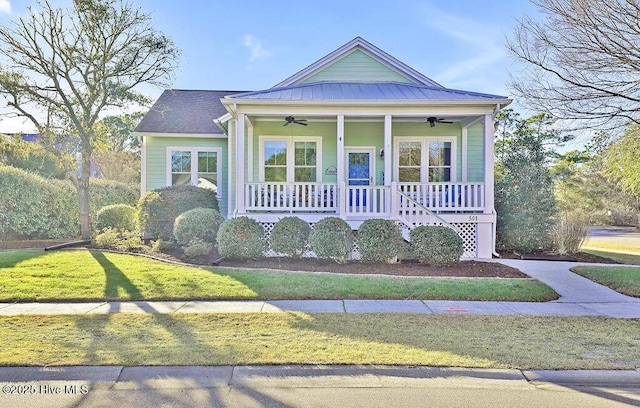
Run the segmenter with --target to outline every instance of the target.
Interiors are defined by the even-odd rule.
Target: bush
[[[188,258],[196,258],[196,257],[209,255],[213,249],[213,243],[203,241],[198,238],[193,238],[190,242],[184,249],[184,255]]]
[[[357,243],[363,260],[368,261],[391,263],[396,263],[399,252],[404,248],[405,242],[402,236],[400,228],[396,223],[391,220],[377,219],[368,219],[362,223],[357,233]]]
[[[90,183],[90,197],[93,217],[98,210],[108,205],[119,204],[126,204],[135,207],[140,196],[140,186],[137,184],[127,184],[111,180],[91,178]]]
[[[353,245],[353,232],[348,224],[342,219],[335,217],[329,217],[321,220],[315,224],[310,234],[309,239],[310,247],[316,254],[318,258],[328,259],[332,259],[339,263],[344,263],[348,255],[351,253]]]
[[[110,228],[106,228],[103,232],[97,235],[94,242],[94,246],[99,248],[110,249],[126,252],[127,251],[137,250],[143,247],[143,243],[140,237],[136,231],[120,231]]]
[[[218,230],[224,219],[217,210],[209,208],[196,208],[185,212],[177,217],[174,224],[173,235],[177,243],[184,246],[190,245],[193,240],[197,239],[203,242],[215,243]]]
[[[219,210],[216,196],[214,192],[210,190],[193,186],[172,186],[151,191],[144,194],[140,199],[138,203],[138,211],[139,223],[141,230],[146,238],[156,238],[171,239],[173,236],[173,229],[176,218],[181,214],[189,210],[201,207]]]
[[[76,191],[70,183],[53,179],[45,179],[37,175],[13,167],[0,165],[0,239],[44,239],[77,237],[79,233],[79,214]]]
[[[101,208],[98,212],[96,218],[96,229],[100,232],[109,227],[113,229],[120,230],[132,231],[136,230],[136,211],[135,207],[125,204],[113,204]]]
[[[554,251],[561,255],[565,255],[571,253],[578,253],[582,244],[586,238],[588,233],[588,217],[587,215],[576,212],[561,214],[557,220],[552,231],[553,245]]]
[[[420,226],[410,231],[411,249],[412,255],[422,263],[427,263],[434,266],[442,266],[457,263],[462,255],[463,251],[463,244],[462,240],[457,233],[448,227],[434,226]]]
[[[221,256],[230,259],[256,259],[263,256],[263,240],[264,230],[260,224],[255,220],[243,216],[243,217],[228,219],[223,222],[218,231],[217,238],[218,251]]]
[[[151,241],[151,251],[154,252],[162,252],[173,247],[173,244],[169,241],[164,240],[160,238],[154,241]]]
[[[308,223],[297,217],[286,217],[281,219],[275,224],[271,234],[271,246],[273,250],[291,257],[300,257],[306,250],[311,229]]]

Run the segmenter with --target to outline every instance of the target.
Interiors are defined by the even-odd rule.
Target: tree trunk
[[[84,146],[84,142],[81,155],[81,176],[77,187],[78,191],[78,198],[80,215],[81,233],[81,239],[86,240],[91,239],[91,218],[90,207],[89,184],[91,172],[91,150],[90,146]]]

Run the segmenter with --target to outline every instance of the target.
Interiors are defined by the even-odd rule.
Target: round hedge
[[[347,257],[352,250],[353,240],[353,232],[349,224],[341,218],[333,217],[328,217],[321,220],[315,224],[310,234],[309,239],[310,246],[318,258],[328,259],[332,259],[339,263],[344,263]]]
[[[224,221],[224,219],[217,210],[210,208],[196,208],[185,212],[177,217],[174,224],[173,235],[177,243],[184,246],[190,246],[195,239],[205,243],[215,244],[217,234],[220,226]]]
[[[223,222],[218,231],[217,237],[218,253],[222,256],[229,259],[257,259],[263,257],[263,248],[264,244],[262,239],[264,234],[264,228],[255,220],[245,216],[228,219]]]
[[[422,263],[427,263],[434,266],[441,266],[453,264],[459,262],[463,252],[463,244],[462,240],[458,234],[448,227],[436,226],[420,226],[410,231],[411,251],[412,255]]]
[[[215,192],[208,189],[201,188],[194,186],[170,186],[145,193],[140,199],[138,203],[138,211],[139,223],[141,230],[145,237],[155,239],[159,238],[166,239],[172,239],[175,220],[179,215],[189,210],[196,208],[211,208],[219,211],[218,204]]]
[[[398,253],[403,249],[405,242],[402,236],[400,228],[396,223],[391,220],[377,219],[368,219],[362,223],[357,233],[357,243],[363,260],[376,262],[393,263],[397,262]]]
[[[275,224],[271,233],[270,242],[272,248],[275,252],[282,253],[291,257],[300,257],[306,250],[311,229],[308,223],[297,217],[286,217],[281,219]]]
[[[96,218],[96,227],[99,232],[103,231],[107,228],[111,228],[116,230],[133,231],[136,229],[136,208],[126,204],[114,204],[102,207],[98,212]]]

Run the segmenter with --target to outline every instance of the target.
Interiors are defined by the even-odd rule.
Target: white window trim
[[[269,142],[274,141],[287,143],[287,182],[289,183],[294,182],[294,174],[295,168],[294,161],[295,157],[294,146],[294,142],[315,142],[317,147],[316,158],[316,165],[317,169],[316,176],[316,183],[321,183],[323,170],[322,163],[322,137],[310,136],[277,136],[261,135],[259,138],[259,181],[264,183],[264,178],[265,168],[264,163],[265,159],[264,154],[264,148],[265,142]]]
[[[170,146],[166,148],[166,186],[172,186],[172,169],[171,156],[173,152],[191,152],[191,184],[197,186],[198,170],[197,161],[198,157],[197,152],[213,152],[217,153],[217,166],[216,170],[217,176],[217,190],[216,194],[218,199],[224,196],[224,192],[222,188],[222,148],[218,147],[182,147]]]
[[[451,182],[457,182],[457,137],[453,136],[442,136],[436,137],[430,136],[428,137],[394,137],[394,169],[393,180],[399,183],[399,160],[400,150],[399,146],[401,142],[421,142],[421,183],[431,182],[428,178],[429,161],[428,146],[429,142],[451,142]]]

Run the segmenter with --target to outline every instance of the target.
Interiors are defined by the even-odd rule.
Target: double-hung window
[[[168,186],[175,185],[193,185],[211,189],[215,191],[219,197],[221,196],[222,164],[222,152],[221,148],[208,148],[200,147],[196,148],[174,147],[169,147],[167,150],[167,178],[166,182]]]
[[[455,138],[451,137],[441,137],[436,139],[430,138],[397,138],[395,143],[396,153],[397,182],[413,182],[417,183],[436,182],[447,182],[456,181],[455,149]]]
[[[261,181],[268,182],[321,182],[321,137],[278,137],[260,136],[260,161],[259,176]]]

